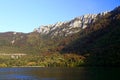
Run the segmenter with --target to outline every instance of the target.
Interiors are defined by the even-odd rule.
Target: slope
[[[85,31],[78,33],[80,34],[75,34],[80,37],[77,38],[77,39],[72,42],[62,49],[62,52],[69,53],[76,53],[81,54],[87,57],[87,61],[86,62],[90,65],[102,65],[107,66],[112,65],[116,66],[120,64],[120,45],[119,47],[120,43],[120,7],[115,8],[113,11],[112,11],[108,13],[100,19],[99,19],[89,27],[84,30]]]

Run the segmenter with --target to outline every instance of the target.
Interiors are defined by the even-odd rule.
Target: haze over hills
[[[83,56],[81,57],[69,58],[73,61],[73,62],[78,60],[80,60],[80,64],[81,63],[81,59],[85,64],[94,65],[102,65],[106,66],[111,65],[116,66],[120,66],[120,21],[120,6],[109,12],[105,12],[98,14],[93,14],[85,15],[78,17],[77,17],[72,20],[65,22],[59,22],[55,24],[43,26],[40,26],[40,28],[36,28],[33,32],[27,34],[23,33],[11,32],[4,33],[0,33],[0,52],[3,53],[23,53],[36,55],[37,54],[47,54],[47,55],[55,53],[55,54],[59,53],[60,54],[75,54]],[[81,65],[79,64],[75,63],[78,65]],[[84,60],[85,58],[85,61],[83,61]]]

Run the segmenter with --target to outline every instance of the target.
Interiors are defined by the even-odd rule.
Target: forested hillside
[[[66,46],[62,51],[65,52],[76,53],[81,54],[87,56],[87,62],[91,64],[89,65],[102,65],[106,66],[113,65],[117,65],[115,66],[119,65],[120,61],[120,45],[119,47],[120,43],[120,7],[119,7],[110,12],[100,19],[99,19],[88,28],[78,34],[76,34],[80,37],[74,41]]]
[[[0,63],[1,64],[5,63],[4,65],[11,66],[61,66],[79,66],[83,65],[96,66],[119,66],[120,64],[120,14],[120,7],[116,7],[113,11],[102,14],[98,14],[94,16],[88,15],[83,17],[77,18],[69,22],[56,24],[57,25],[52,25],[52,27],[42,28],[38,30],[36,30],[30,33],[22,33],[12,32],[0,33],[0,54],[7,53],[5,54],[21,53],[28,54],[22,58],[20,57],[16,59],[11,60],[9,56],[9,58],[2,59],[4,58],[0,57],[1,62]],[[16,65],[12,64],[16,61]],[[49,32],[44,32],[48,30],[49,28]],[[21,64],[17,65],[18,63],[17,62]],[[8,61],[10,62],[6,62],[6,60]],[[41,32],[39,31],[44,30]],[[81,27],[78,26],[81,25]],[[21,60],[24,59],[24,61]],[[30,56],[32,55],[33,57]]]

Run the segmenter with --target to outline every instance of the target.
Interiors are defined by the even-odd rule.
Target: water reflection
[[[117,80],[115,79],[120,80],[119,76],[120,70],[120,68],[107,68],[91,67],[83,67],[79,68],[0,68],[0,80]]]

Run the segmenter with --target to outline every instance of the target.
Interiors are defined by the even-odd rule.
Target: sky
[[[41,25],[56,24],[54,23],[58,22],[68,21],[76,17],[81,16],[85,14],[95,14],[106,11],[110,11],[114,9],[115,7],[120,6],[120,0],[0,0],[0,32],[6,32],[11,31],[22,32],[26,33],[31,32],[36,28],[40,27]]]

